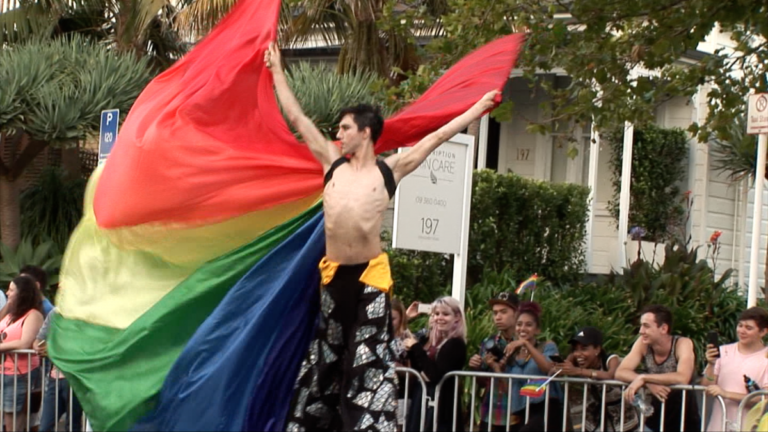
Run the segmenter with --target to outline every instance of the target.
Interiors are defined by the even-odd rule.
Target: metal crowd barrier
[[[478,372],[455,371],[446,374],[437,386],[435,392],[433,427],[437,431],[441,388],[449,379],[454,379],[456,383],[454,388],[452,429],[463,428],[464,425],[457,425],[457,410],[462,408],[458,406],[460,384],[459,378],[471,378],[470,427],[474,427],[477,389],[477,378],[489,379],[489,407],[493,407],[494,385],[495,381],[508,380],[508,387],[511,392],[513,380],[545,380],[551,377],[525,375]],[[622,393],[629,384],[620,381],[610,380],[603,381],[582,378],[564,377],[555,377],[551,381],[560,383],[564,386],[563,393],[563,411],[562,430],[566,430],[570,416],[569,411],[569,388],[570,384],[586,384],[602,386],[600,426],[599,430],[605,430],[606,395],[608,387],[615,386],[622,387]],[[676,385],[669,387],[673,390],[681,390],[683,411],[681,417],[680,432],[685,430],[685,416],[686,398],[689,392],[702,391],[701,416],[701,432],[706,430],[707,414],[706,410],[707,400],[706,387],[697,385]],[[549,396],[550,384],[545,388],[544,409],[544,427],[546,431],[549,415]],[[506,431],[510,430],[511,402],[513,397],[525,397],[507,392]],[[722,427],[720,430],[725,431],[727,422],[725,402],[721,396],[713,398],[718,401],[723,413]],[[582,428],[586,421],[587,386],[584,385],[581,422]],[[626,401],[622,394],[620,407],[621,413],[619,423],[621,427],[621,432],[624,432],[624,412]],[[661,413],[655,413],[660,416],[660,432],[664,432],[664,426],[666,403],[662,402],[660,408]],[[529,423],[530,403],[530,398],[526,397],[525,424]],[[639,430],[645,430],[645,417],[642,412],[638,412],[639,424]],[[493,425],[491,408],[489,412],[488,430],[490,431]]]
[[[67,421],[63,429],[59,427],[61,415],[64,411],[59,405],[60,394],[59,385],[62,379],[50,377],[51,364],[48,358],[41,358],[39,367],[37,368],[39,376],[33,379],[31,370],[20,382],[18,374],[10,375],[4,375],[0,383],[0,402],[2,406],[0,417],[0,430],[30,431],[35,427],[40,427],[43,413],[46,408],[45,403],[47,389],[49,380],[53,379],[55,392],[54,403],[54,418],[53,431],[83,432],[74,430],[74,420],[72,414],[74,407],[74,397],[71,387],[69,389],[67,413]],[[6,360],[11,357],[15,366],[19,360],[26,358],[27,364],[31,364],[31,360],[37,353],[33,350],[15,350],[0,354],[0,363],[5,367]],[[32,394],[38,391],[40,392],[40,405],[37,412],[32,412]],[[7,392],[12,392],[12,404],[13,408],[12,413],[5,413],[5,397]],[[20,397],[26,398],[21,411],[17,412],[15,409]],[[19,387],[21,383],[26,384],[26,395],[19,395]],[[5,376],[12,376],[13,386],[5,386]],[[84,412],[81,418],[81,428],[85,427],[86,422]],[[21,424],[16,424],[21,415],[25,416]],[[6,425],[6,414],[10,416],[10,425]]]
[[[409,414],[411,410],[409,404],[412,398],[410,398],[411,376],[414,376],[416,380],[420,385],[422,390],[421,397],[420,424],[419,431],[425,431],[425,425],[427,408],[431,403],[427,395],[427,387],[420,373],[414,369],[403,367],[398,367],[395,369],[397,374],[405,374],[405,379],[398,383],[404,385],[405,391],[404,397],[405,405],[404,407],[400,407],[397,409],[403,409],[405,413],[403,423],[403,429],[407,425]]]
[[[740,403],[738,407],[738,417],[736,423],[736,430],[740,431],[744,430],[744,418],[748,413],[758,402],[765,401],[768,396],[768,390],[756,391],[745,396]],[[762,413],[759,414],[758,423],[760,418],[768,414],[768,406],[762,408]]]

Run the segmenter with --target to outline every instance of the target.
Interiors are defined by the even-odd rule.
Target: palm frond
[[[32,3],[10,2],[15,4],[15,8],[0,11],[0,44],[15,43],[21,43],[37,35],[46,34],[50,34],[55,24],[58,17],[54,12],[37,3]]]
[[[235,0],[194,0],[182,2],[179,7],[180,11],[174,23],[176,30],[187,35],[203,35],[207,33],[229,12],[236,2]]]

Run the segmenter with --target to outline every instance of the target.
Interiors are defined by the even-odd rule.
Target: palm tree
[[[23,42],[32,38],[54,37],[72,33],[78,33],[101,42],[107,42],[118,51],[135,53],[140,57],[149,57],[149,64],[156,70],[165,69],[185,53],[189,45],[183,41],[173,26],[173,18],[177,12],[173,2],[169,0],[161,0],[142,2],[131,0],[8,0],[0,3],[0,44]]]
[[[732,182],[748,181],[750,185],[754,184],[757,161],[757,136],[745,134],[747,120],[745,116],[740,116],[731,124],[722,137],[715,140],[712,149],[714,169],[727,173]],[[764,281],[768,281],[768,254],[766,257]],[[765,299],[768,299],[768,282],[764,288]],[[768,170],[766,170],[766,179],[768,179]]]
[[[423,0],[409,3],[398,1],[370,0],[287,0],[282,2],[280,18],[280,39],[283,46],[299,46],[311,40],[320,40],[328,46],[341,46],[338,61],[338,72],[371,71],[383,77],[391,75],[393,70],[406,71],[416,70],[421,60],[418,53],[414,23],[418,23],[416,30],[421,36],[437,34],[441,28],[438,18],[447,8],[447,0]],[[204,35],[234,6],[235,0],[188,0],[181,9],[177,22],[178,28]]]
[[[74,35],[53,40],[35,40],[19,45],[7,45],[0,49],[0,80],[3,84],[3,90],[0,94],[0,147],[3,157],[0,161],[0,235],[3,242],[13,250],[20,242],[20,213],[18,180],[30,163],[48,146],[71,147],[98,130],[101,110],[118,107],[125,114],[150,78],[147,59],[141,59],[131,53],[121,53],[87,41],[82,37]]]

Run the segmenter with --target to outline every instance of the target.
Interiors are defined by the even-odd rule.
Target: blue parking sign
[[[110,153],[116,140],[118,132],[119,114],[119,109],[114,109],[112,110],[106,110],[102,111],[101,116],[99,142],[99,162],[100,164],[104,162]]]

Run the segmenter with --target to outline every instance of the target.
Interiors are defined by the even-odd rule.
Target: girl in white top
[[[752,379],[762,388],[768,388],[768,350],[763,343],[763,339],[768,333],[768,311],[758,307],[753,307],[741,313],[737,328],[738,342],[718,347],[708,344],[706,356],[708,364],[702,379],[702,384],[707,386],[707,393],[712,396],[720,396],[724,399],[726,408],[726,430],[735,430],[735,426],[739,420],[738,405],[747,394],[747,390],[744,379],[744,374]],[[715,403],[707,430],[712,431],[723,431],[723,414],[720,405]]]

